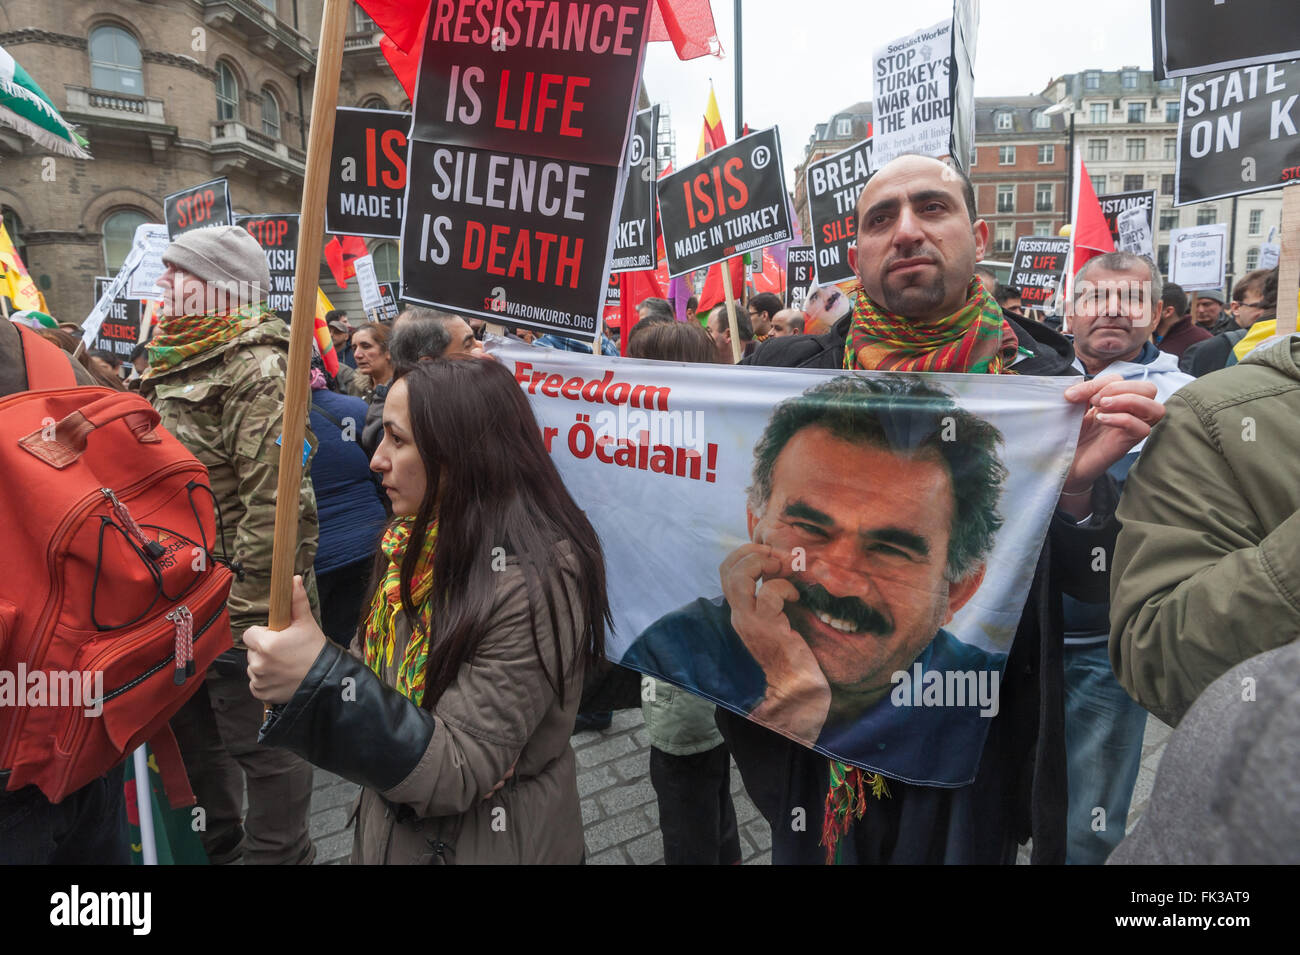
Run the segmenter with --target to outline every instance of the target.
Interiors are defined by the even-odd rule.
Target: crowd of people
[[[1292,423],[1300,412],[1300,342],[1276,336],[1277,270],[1250,271],[1224,296],[1201,291],[1193,303],[1146,258],[1120,251],[1091,258],[1076,276],[1064,325],[1025,316],[1017,290],[975,273],[990,241],[969,180],[942,161],[909,154],[878,169],[858,198],[853,293],[823,290],[817,306],[794,310],[767,292],[679,319],[666,299],[640,301],[623,356],[639,360],[756,366],[1072,378],[1064,399],[1084,409],[1079,439],[1022,608],[1003,683],[974,783],[951,790],[890,778],[890,798],[844,809],[835,796],[863,780],[809,748],[658,679],[639,695],[652,746],[650,770],[668,864],[733,864],[741,859],[728,768],[734,758],[748,792],[771,827],[773,863],[823,863],[830,837],[840,863],[1010,863],[1029,839],[1034,863],[1294,861],[1300,856],[1295,748],[1300,582],[1300,501]],[[390,323],[352,324],[342,311],[327,315],[339,371],[331,375],[319,351],[312,362],[308,463],[301,486],[291,625],[275,632],[266,624],[289,328],[264,305],[270,279],[262,249],[241,227],[215,227],[182,233],[164,253],[163,306],[157,332],[125,361],[76,348],[81,330],[36,329],[67,353],[81,385],[137,390],[155,406],[165,426],[206,468],[240,573],[228,597],[234,641],[171,722],[206,824],[200,836],[211,863],[308,864],[315,858],[308,822],[313,765],[360,784],[352,861],[370,863],[579,863],[586,858],[571,733],[610,725],[609,710],[581,706],[585,682],[601,669],[611,619],[601,541],[561,480],[515,377],[483,349],[484,322],[411,305]],[[118,861],[101,848],[124,814],[122,791],[96,782],[56,806],[32,789],[0,795],[0,829],[34,818],[52,834],[43,855],[9,861]],[[1124,839],[1149,713],[1176,727],[1146,815]],[[25,390],[21,341],[0,322],[0,396]],[[591,343],[507,327],[504,334],[541,346],[591,352]],[[762,560],[748,579],[724,581],[735,613],[755,596]],[[618,356],[617,329],[604,329],[598,351]]]

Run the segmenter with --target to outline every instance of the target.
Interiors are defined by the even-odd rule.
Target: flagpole
[[[277,490],[277,509],[274,529],[268,627],[273,630],[283,630],[290,624],[299,514],[298,503],[302,481],[304,443],[309,392],[309,372],[324,231],[324,214],[346,22],[349,0],[324,0],[312,101],[312,119],[307,148],[296,263],[295,288],[291,322],[289,353]]]
[[[737,317],[735,309],[735,299],[728,260],[721,263],[721,269],[731,340],[733,363],[739,364],[741,356],[740,338]]]
[[[1279,239],[1281,250],[1278,267],[1278,297],[1276,311],[1277,318],[1276,333],[1280,335],[1289,335],[1295,333],[1297,326],[1297,312],[1300,307],[1297,297],[1297,289],[1300,285],[1300,185],[1293,184],[1282,189],[1282,199],[1281,229]]]
[[[735,138],[740,139],[743,134],[743,64],[742,21],[741,0],[734,0],[735,77]]]

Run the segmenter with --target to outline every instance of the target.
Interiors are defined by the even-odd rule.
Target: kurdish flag
[[[333,345],[332,337],[325,318],[329,311],[333,310],[333,305],[318,285],[317,290],[317,299],[314,320],[314,330],[316,343],[320,351],[327,370],[331,376],[337,376],[339,368],[338,358]]]
[[[0,124],[10,127],[24,134],[38,144],[58,154],[81,159],[92,159],[85,148],[89,142],[76,133],[62,117],[44,92],[10,54],[0,47]]]

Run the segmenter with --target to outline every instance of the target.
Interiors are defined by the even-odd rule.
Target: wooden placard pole
[[[1292,185],[1282,188],[1283,198],[1280,237],[1281,251],[1278,266],[1277,332],[1280,336],[1293,334],[1297,328],[1297,312],[1300,307],[1297,297],[1300,290],[1300,185]]]
[[[735,300],[729,266],[729,262],[724,260],[721,264],[721,268],[731,340],[733,363],[738,364],[741,358],[741,348],[738,324],[735,308]]]
[[[314,82],[298,243],[278,481],[276,517],[274,529],[268,625],[271,630],[283,630],[290,624],[292,587],[297,544],[304,443],[309,395],[309,376],[320,261],[322,255],[327,187],[346,22],[350,6],[347,0],[325,0]]]

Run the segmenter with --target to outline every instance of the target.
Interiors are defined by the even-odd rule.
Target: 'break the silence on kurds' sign
[[[856,204],[861,191],[872,172],[872,139],[866,139],[838,153],[807,165],[805,173],[806,187],[816,260],[817,281],[823,285],[852,279],[854,274],[848,263],[847,250],[856,240]]]
[[[603,3],[561,0],[529,4],[449,0],[432,5],[417,82],[402,240],[402,299],[573,337],[594,338],[603,302],[624,176],[623,161],[647,37],[650,0]]]

